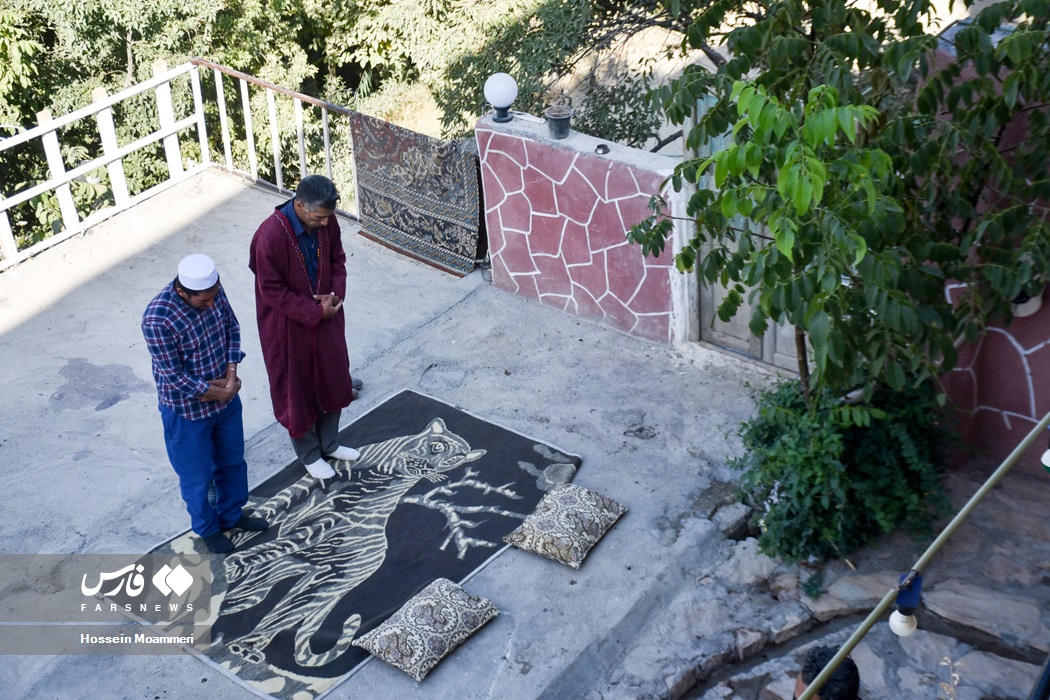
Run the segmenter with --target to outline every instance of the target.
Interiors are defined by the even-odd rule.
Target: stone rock
[[[761,553],[756,539],[749,538],[736,544],[732,556],[720,567],[715,576],[729,582],[747,586],[752,586],[758,583],[767,581],[781,564]]]
[[[795,574],[790,574],[786,573],[774,578],[770,583],[770,591],[774,597],[781,601],[786,600],[794,600],[798,599],[800,591],[800,584],[799,577]]]
[[[671,674],[665,677],[665,682],[668,691],[669,697],[676,698],[680,697],[696,684],[697,676],[696,668],[685,668],[678,666]]]
[[[702,696],[701,700],[723,700],[731,697],[733,690],[723,682],[710,689]]]
[[[1036,584],[1041,578],[1040,574],[1020,564],[1011,556],[1000,554],[989,557],[984,568],[984,575],[991,579],[1007,584],[1019,584],[1027,587]]]
[[[853,613],[855,608],[849,603],[828,592],[815,599],[802,595],[799,599],[815,619],[822,622]]]
[[[790,700],[793,698],[796,682],[793,676],[779,679],[771,683],[762,690],[759,696],[759,700]]]
[[[932,668],[945,658],[957,658],[971,651],[972,647],[953,638],[923,630],[921,626],[913,636],[906,638],[896,638],[896,645],[909,659],[922,660],[923,664]]]
[[[779,644],[795,637],[812,627],[814,623],[812,618],[806,613],[800,604],[784,612],[783,616],[775,620],[772,629],[774,643]]]
[[[1006,533],[1035,533],[1046,532],[1046,521],[1045,514],[1033,515],[1008,509],[1004,509],[995,512],[995,527]]]
[[[748,629],[740,629],[735,632],[735,648],[737,659],[742,661],[751,657],[765,647],[767,642],[767,637],[760,632]]]
[[[881,656],[875,652],[867,637],[852,650],[850,656],[857,666],[863,683],[869,691],[863,697],[886,698],[896,697],[887,686],[887,673],[886,664]]]
[[[936,669],[919,669],[911,667],[900,667],[897,672],[897,681],[900,688],[907,688],[913,693],[910,697],[923,698],[931,698],[938,697],[936,690],[938,686],[938,679],[936,675]]]
[[[872,574],[859,574],[840,578],[828,587],[828,592],[854,609],[870,609],[875,607],[886,595],[890,590],[895,589],[899,581],[899,574],[891,572],[881,572]]]
[[[956,661],[956,671],[960,676],[959,689],[976,686],[985,692],[993,692],[998,697],[1027,698],[1040,675],[1042,669],[1038,666],[978,651],[972,651]]]
[[[737,533],[743,531],[751,512],[750,508],[744,504],[740,503],[732,503],[717,509],[711,517],[711,520],[721,533],[727,537],[733,537]]]
[[[1042,621],[1042,611],[1038,602],[1009,594],[986,589],[957,579],[950,579],[939,583],[932,590],[924,591],[923,599],[927,608],[939,616],[965,626],[981,630],[1010,642],[1029,645],[1047,652],[1050,632]]]

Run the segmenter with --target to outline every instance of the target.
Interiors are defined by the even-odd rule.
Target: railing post
[[[216,96],[218,107],[226,165],[228,169],[234,170],[229,128],[228,123],[223,83],[223,73],[216,68],[214,71],[216,91]]]
[[[258,164],[251,114],[248,85],[247,81],[242,78],[240,81],[243,114],[247,140],[250,170],[253,179],[258,179]]]
[[[0,252],[5,260],[12,260],[18,257],[18,248],[11,228],[7,210],[0,211]]]
[[[330,135],[329,130],[329,114],[327,109],[322,107],[322,113],[323,131],[325,155],[325,161],[326,173],[329,180],[333,179],[331,151]]]
[[[204,110],[200,79],[197,67],[194,65],[190,72],[191,84],[194,103],[194,113],[198,120],[198,135],[200,147],[202,164],[211,164],[210,150],[208,144]]]
[[[302,101],[298,98],[294,98],[297,133],[297,137],[300,165],[300,179],[304,178],[308,175],[305,145],[303,110]]]
[[[277,121],[277,116],[275,96],[273,90],[266,89],[271,137],[276,183],[278,189],[284,189],[283,184],[283,175],[281,161],[279,129]]]
[[[41,136],[49,169],[50,180],[55,180],[63,177],[66,171],[56,130],[51,130]],[[79,218],[69,183],[58,185],[55,189],[65,230],[70,231],[75,230],[79,225]],[[38,123],[45,124],[53,119],[50,110],[43,110],[37,114]]]
[[[111,108],[107,107],[95,115],[104,155],[110,157],[118,151],[119,147]],[[106,165],[115,202],[117,207],[122,207],[127,205],[130,199],[122,160],[118,159]],[[104,87],[98,87],[92,93],[92,101],[97,102],[104,102],[109,95]]]
[[[175,119],[171,91],[170,82],[165,82],[157,86],[155,93],[160,125],[162,132],[175,127]],[[178,139],[178,135],[174,133],[163,138],[165,154],[169,172],[169,178],[174,180],[183,173],[181,154]],[[152,63],[153,76],[157,77],[167,71],[167,63],[162,60]]]

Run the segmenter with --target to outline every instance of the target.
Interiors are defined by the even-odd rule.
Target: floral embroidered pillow
[[[393,615],[372,631],[355,640],[353,644],[366,650],[378,658],[400,669],[419,682],[446,656],[486,623],[498,614],[498,609],[488,600],[470,593],[448,579],[438,578],[407,602]]]
[[[583,487],[567,483],[555,487],[544,496],[533,513],[526,518],[522,525],[505,537],[504,541],[524,550],[529,551],[578,569],[590,550],[627,509],[620,503]]]

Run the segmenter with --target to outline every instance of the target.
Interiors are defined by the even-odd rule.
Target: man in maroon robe
[[[309,175],[300,182],[294,198],[281,205],[260,225],[251,242],[249,266],[255,275],[256,310],[262,349],[276,418],[289,432],[295,453],[311,475],[322,480],[336,475],[325,457],[352,461],[359,457],[357,450],[338,444],[338,429],[341,410],[352,402],[354,389],[361,386],[350,375],[343,306],[346,290],[345,254],[340,239],[340,228],[334,213],[339,196],[332,181],[320,175]]]

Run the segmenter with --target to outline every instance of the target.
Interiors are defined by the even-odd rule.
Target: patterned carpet
[[[356,463],[335,462],[338,476],[322,486],[295,461],[253,491],[249,508],[270,521],[270,529],[261,533],[230,531],[236,551],[213,559],[212,644],[203,651],[210,662],[260,694],[288,700],[319,697],[369,659],[364,651],[349,643],[375,627],[438,576],[462,582],[506,547],[500,540],[522,522],[549,488],[572,479],[581,460],[542,443],[485,421],[435,399],[405,390],[368,412],[343,431],[342,443],[358,447],[363,456]],[[162,553],[182,554],[203,548],[199,539],[185,534],[156,550]]]
[[[360,216],[363,226],[363,235],[406,255],[458,276],[464,276],[473,269],[478,246],[479,218],[479,192],[476,161],[476,146],[472,138],[444,142],[365,115],[356,114],[351,122]]]

